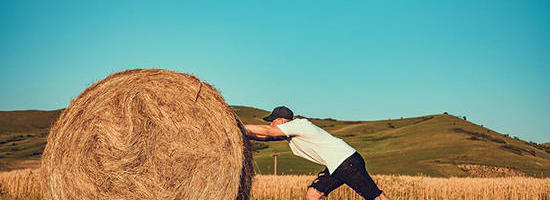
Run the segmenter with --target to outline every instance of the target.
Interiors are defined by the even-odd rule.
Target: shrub
[[[265,149],[269,147],[270,146],[262,142],[258,142],[252,141],[251,140],[252,150],[257,152],[262,149]]]
[[[12,142],[20,141],[25,139],[25,136],[21,135],[16,135],[18,136],[14,136],[6,140],[2,141],[0,141],[0,145],[3,144],[7,143]]]
[[[459,133],[463,133],[474,136],[486,139],[487,140],[489,140],[493,142],[504,144],[506,143],[505,140],[491,136],[487,134],[477,132],[469,131],[465,130],[461,128],[455,128],[451,130]]]
[[[522,149],[518,147],[513,145],[505,144],[506,145],[501,145],[501,148],[505,149],[519,155],[522,155],[521,151]]]
[[[536,156],[536,152],[533,150],[522,148],[514,145],[508,144],[504,144],[506,145],[501,145],[501,148],[503,148],[519,155],[522,155],[522,152],[526,152],[534,156]]]

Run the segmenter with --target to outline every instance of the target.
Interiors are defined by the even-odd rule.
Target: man
[[[306,119],[293,119],[293,112],[286,107],[281,106],[274,109],[269,116],[262,118],[266,121],[272,122],[270,125],[245,125],[245,128],[249,135],[256,138],[269,138],[286,137],[293,154],[299,156],[316,163],[326,166],[325,170],[319,173],[317,178],[308,187],[306,194],[306,200],[318,200],[323,196],[327,196],[333,190],[345,183],[367,200],[389,200],[377,186],[368,173],[365,168],[365,163],[362,157],[357,151],[342,140],[333,136],[319,127],[315,125]]]

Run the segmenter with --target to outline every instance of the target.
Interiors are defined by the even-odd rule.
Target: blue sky
[[[62,108],[87,87],[111,73],[131,68],[158,67],[195,74],[219,89],[229,104],[252,106],[268,110],[278,105],[288,105],[297,114],[314,117],[356,120],[374,120],[425,115],[447,112],[456,115],[466,115],[469,120],[500,132],[537,142],[550,142],[550,1],[391,1],[350,1],[346,2],[302,1],[206,1],[198,2],[122,1],[92,1],[84,3],[72,1],[0,1],[0,110],[43,109],[48,110]]]

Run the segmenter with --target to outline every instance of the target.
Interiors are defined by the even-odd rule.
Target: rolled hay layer
[[[160,69],[134,69],[113,74],[91,86],[71,102],[51,128],[46,147],[42,156],[41,177],[44,183],[45,198],[52,199],[248,199],[251,183],[252,171],[250,145],[244,137],[244,131],[237,117],[215,88],[194,76]]]

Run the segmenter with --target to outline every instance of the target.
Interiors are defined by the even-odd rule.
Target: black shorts
[[[360,195],[367,200],[371,200],[379,196],[382,192],[377,186],[366,170],[364,161],[359,153],[355,152],[340,164],[331,175],[326,167],[324,171],[318,173],[318,177],[308,187],[312,187],[321,192],[326,196],[335,189],[345,183],[345,184],[349,186]]]

